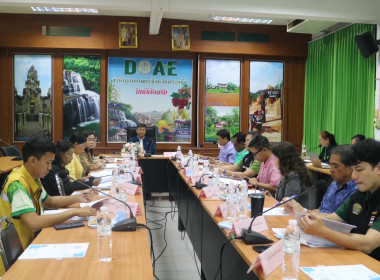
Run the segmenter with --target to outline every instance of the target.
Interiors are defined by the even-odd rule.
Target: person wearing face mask
[[[65,195],[71,195],[74,191],[87,189],[88,188],[99,185],[101,179],[96,179],[92,178],[89,180],[84,182],[88,187],[85,186],[75,181],[71,182],[68,178],[69,173],[65,167],[65,166],[71,162],[73,157],[74,151],[74,146],[71,142],[62,140],[56,144],[56,151],[54,160],[52,163],[52,168],[46,176],[41,179],[42,184],[47,193],[52,196],[59,196],[60,194],[55,175],[58,174],[62,181]]]
[[[319,135],[319,138],[320,144],[323,148],[319,156],[319,159],[324,163],[328,163],[330,158],[332,148],[336,146],[337,146],[337,142],[336,142],[334,134],[330,133],[327,131],[321,131]]]
[[[96,170],[106,165],[103,162],[99,161],[95,161],[93,157],[93,150],[95,147],[97,137],[94,131],[90,130],[88,130],[83,132],[83,134],[86,138],[86,142],[85,147],[83,152],[79,154],[79,159],[81,164],[83,168],[83,174],[87,176],[90,171],[91,170]]]

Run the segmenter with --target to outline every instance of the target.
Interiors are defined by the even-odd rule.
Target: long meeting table
[[[25,260],[17,260],[15,264],[6,272],[2,279],[36,279],[40,280],[61,279],[108,279],[153,279],[153,273],[148,232],[146,228],[138,227],[135,232],[112,232],[113,254],[113,259],[107,263],[98,261],[97,244],[97,230],[87,226],[87,222],[85,222],[85,227],[69,229],[61,230],[56,230],[52,227],[46,228],[41,231],[35,239],[32,244],[82,243],[90,243],[85,258],[49,259]],[[138,202],[143,214],[136,216],[138,223],[146,224],[143,196],[141,195],[131,196],[127,195],[127,202]]]

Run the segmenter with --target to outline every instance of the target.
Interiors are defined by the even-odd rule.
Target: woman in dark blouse
[[[311,187],[312,185],[312,177],[310,173],[306,167],[303,161],[297,152],[292,144],[288,142],[283,142],[273,146],[272,151],[275,157],[275,161],[277,166],[282,174],[282,178],[278,187],[275,194],[275,198],[280,201],[287,197],[301,192]],[[296,201],[306,208],[310,208],[311,204],[310,192],[296,198]]]
[[[330,133],[327,131],[321,131],[319,135],[319,138],[320,144],[323,148],[319,156],[319,160],[320,158],[321,162],[328,163],[330,158],[332,148],[338,145],[336,143],[334,134]]]
[[[65,167],[72,159],[74,151],[74,147],[72,143],[68,141],[60,140],[56,145],[56,153],[55,158],[52,164],[52,168],[49,172],[45,177],[41,179],[42,184],[47,193],[52,196],[59,196],[60,193],[57,180],[55,175],[57,174],[62,181],[64,195],[70,195],[77,190],[81,190],[89,188],[93,185],[98,185],[100,181],[99,179],[91,179],[82,183],[86,184],[84,185],[79,183],[75,181],[71,182],[68,178],[69,173]]]

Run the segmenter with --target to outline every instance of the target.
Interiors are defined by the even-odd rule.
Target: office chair
[[[152,138],[154,146],[156,146],[156,127],[154,126],[150,127],[146,127],[146,135],[144,136]],[[127,142],[130,142],[130,139],[133,137],[137,136],[137,132],[136,131],[137,127],[128,127],[127,130]]]
[[[17,146],[8,146],[4,147],[1,147],[1,151],[3,156],[14,156],[21,157],[21,153]]]
[[[6,216],[0,217],[0,237],[1,235],[0,251],[4,266],[6,271],[8,270],[23,252],[23,248],[17,232],[15,227],[11,220]],[[4,222],[6,222],[6,227],[2,227]]]

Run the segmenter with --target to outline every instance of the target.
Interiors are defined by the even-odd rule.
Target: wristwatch
[[[223,176],[227,176],[227,171],[224,169],[222,173]]]

